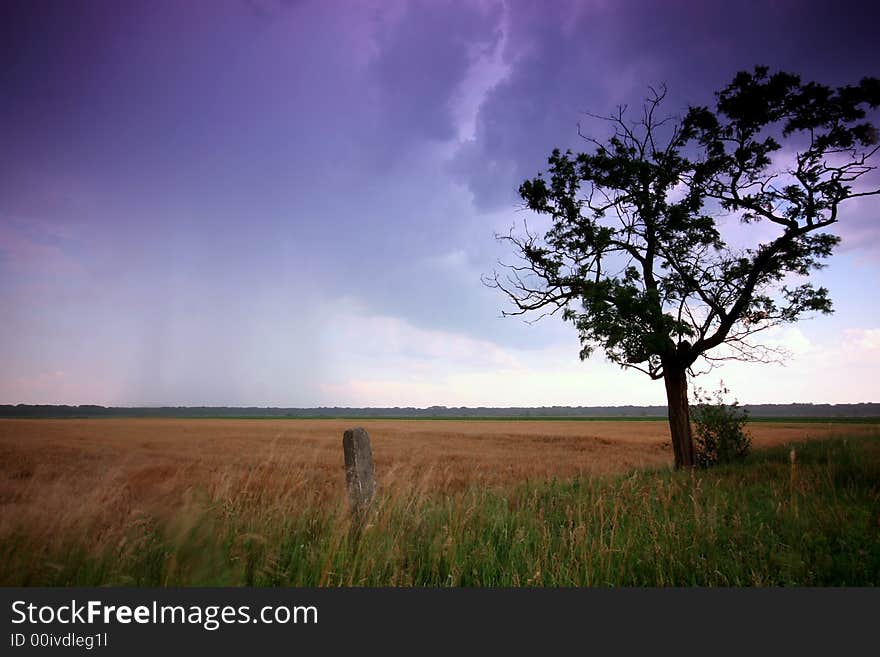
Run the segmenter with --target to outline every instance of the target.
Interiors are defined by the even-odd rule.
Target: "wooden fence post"
[[[347,488],[352,511],[356,517],[362,517],[374,497],[376,490],[376,484],[370,440],[368,433],[361,426],[344,431],[343,444]]]

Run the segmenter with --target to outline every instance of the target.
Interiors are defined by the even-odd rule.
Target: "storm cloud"
[[[622,104],[638,107],[651,84],[668,86],[667,110],[679,114],[690,104],[707,104],[736,71],[762,63],[829,84],[844,84],[878,73],[877,9],[825,3],[417,1],[367,2],[93,2],[4,1],[1,11],[0,146],[0,300],[9,311],[0,326],[0,402],[333,405],[407,403],[408,388],[415,404],[437,393],[445,404],[502,403],[506,393],[518,403],[615,403],[602,392],[622,374],[599,361],[581,365],[571,328],[553,320],[530,325],[499,317],[505,301],[480,281],[505,254],[493,235],[523,220],[516,188],[543,168],[553,147],[585,148],[576,131],[605,129],[586,112],[605,114]],[[880,317],[859,301],[865,285],[878,283],[876,205],[859,203],[843,219],[844,249],[824,276],[831,282],[840,314],[807,335],[814,345],[846,331],[876,331]],[[636,395],[644,404],[663,398],[647,381]],[[551,384],[565,361],[564,390]],[[808,394],[830,402],[827,386]],[[748,401],[774,401],[769,390]]]

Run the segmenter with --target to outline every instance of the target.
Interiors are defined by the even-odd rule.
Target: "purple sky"
[[[583,148],[576,124],[599,132],[583,112],[607,113],[620,103],[640,104],[650,84],[667,83],[669,112],[704,103],[739,70],[765,63],[826,84],[847,84],[880,72],[879,15],[868,3],[768,2],[458,2],[241,0],[132,2],[3,0],[0,14],[0,403],[279,405],[567,405],[664,403],[663,386],[636,372],[622,372],[598,356],[582,364],[573,327],[554,318],[533,324],[499,317],[506,301],[479,281],[505,253],[492,236],[527,217],[518,207],[517,186],[543,169],[553,146]],[[816,281],[830,287],[837,312],[777,331],[768,338],[793,352],[786,366],[730,364],[697,381],[710,388],[721,377],[742,402],[880,402],[880,311],[874,299],[880,280],[880,203],[869,197],[845,206],[839,230],[844,242]]]

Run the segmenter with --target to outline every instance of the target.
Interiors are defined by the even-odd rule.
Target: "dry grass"
[[[424,492],[457,492],[474,485],[497,487],[537,480],[622,473],[637,468],[660,468],[671,465],[672,458],[666,422],[640,421],[558,421],[254,420],[104,419],[96,420],[0,420],[0,538],[27,525],[31,536],[39,527],[47,540],[64,524],[88,525],[97,537],[132,516],[162,517],[178,511],[198,489],[212,500],[257,503],[286,510],[338,503],[344,492],[341,439],[344,429],[359,423],[370,432],[380,484],[386,490],[417,487]],[[755,448],[826,436],[840,429],[832,424],[752,424]],[[846,425],[847,434],[875,431],[871,425]]]
[[[318,420],[101,419],[97,420],[0,420],[0,543],[18,563],[19,581],[41,583],[57,581],[46,569],[71,570],[71,548],[105,559],[103,563],[137,563],[159,534],[172,544],[194,546],[195,554],[157,557],[158,581],[175,581],[176,558],[205,569],[205,575],[187,575],[194,581],[222,582],[214,574],[230,567],[231,562],[212,563],[207,554],[250,555],[232,558],[262,559],[264,547],[283,544],[291,522],[303,522],[306,534],[321,529],[312,522],[331,523],[345,505],[341,441],[343,430],[358,423],[370,431],[380,486],[385,499],[397,499],[407,508],[451,494],[460,500],[467,490],[507,490],[526,482],[623,473],[636,468],[668,468],[673,461],[665,422]],[[851,436],[876,434],[876,425],[858,425],[758,423],[750,427],[756,449],[844,432]],[[342,527],[327,534],[339,543],[345,540]],[[338,548],[325,545],[330,556]],[[88,577],[104,582],[100,573]]]

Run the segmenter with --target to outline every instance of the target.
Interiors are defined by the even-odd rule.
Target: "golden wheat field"
[[[226,572],[234,583],[256,581],[233,568],[262,557],[248,546],[255,541],[281,550],[291,531],[312,533],[326,560],[341,558],[335,549],[347,534],[342,438],[345,428],[361,425],[370,432],[381,497],[391,502],[381,524],[397,542],[405,525],[393,520],[399,509],[420,519],[433,498],[449,508],[448,525],[434,527],[441,534],[478,513],[473,505],[492,490],[515,499],[520,483],[618,474],[637,468],[670,468],[673,460],[665,421],[266,420],[152,419],[20,420],[0,420],[0,546],[8,563],[0,581],[23,583],[120,582],[221,582]],[[755,449],[833,435],[876,435],[877,424],[755,423],[750,428]],[[309,565],[311,575],[288,573],[282,581],[328,583],[338,573],[324,561]],[[159,541],[160,552],[149,552],[150,541]]]
[[[194,490],[203,489],[213,497],[275,496],[310,504],[340,499],[345,491],[341,438],[344,430],[357,424],[370,432],[379,484],[387,491],[402,486],[417,487],[426,493],[458,491],[471,485],[500,486],[531,480],[620,473],[636,468],[671,467],[672,455],[665,421],[644,421],[305,420],[145,419],[31,420],[0,420],[0,536],[29,516],[76,514],[77,510],[110,515],[137,509],[160,515],[176,508]],[[752,423],[753,448],[831,435],[841,431],[841,425],[810,423]],[[877,426],[849,424],[844,429],[850,435],[875,431]]]

